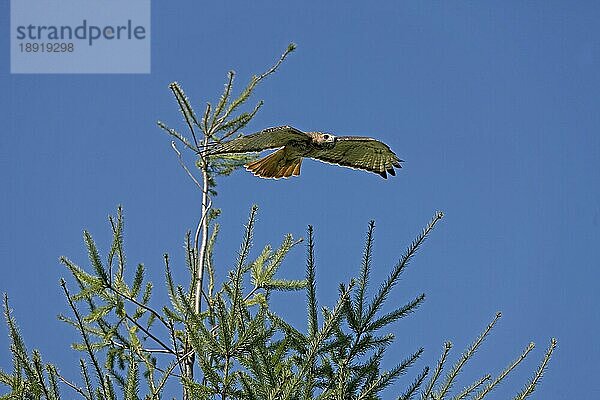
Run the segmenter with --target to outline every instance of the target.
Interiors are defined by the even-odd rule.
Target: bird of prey
[[[246,169],[259,177],[276,179],[299,175],[302,159],[306,157],[329,163],[376,173],[387,180],[387,174],[395,175],[394,167],[401,168],[401,161],[387,145],[373,138],[353,136],[335,136],[329,133],[321,132],[304,132],[289,126],[280,126],[265,129],[259,132],[237,138],[230,141],[214,145],[205,154],[212,155],[238,153],[258,152],[269,149],[280,148],[263,158],[246,165]]]

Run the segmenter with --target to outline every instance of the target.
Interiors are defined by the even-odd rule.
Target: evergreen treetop
[[[533,342],[495,378],[485,372],[478,380],[459,387],[457,381],[463,369],[488,336],[500,317],[500,312],[452,366],[448,367],[452,344],[446,341],[437,365],[416,367],[425,349],[417,348],[400,361],[384,358],[396,339],[397,322],[415,312],[426,298],[423,292],[388,310],[389,296],[415,254],[444,215],[438,211],[412,242],[371,297],[371,268],[375,223],[369,222],[360,268],[353,277],[339,285],[337,302],[327,306],[319,304],[316,283],[318,274],[313,227],[309,226],[306,241],[286,235],[279,246],[265,245],[256,258],[250,258],[258,207],[252,207],[234,263],[223,282],[217,282],[213,251],[218,242],[220,212],[214,205],[218,177],[229,174],[252,159],[252,155],[231,155],[209,156],[204,150],[239,133],[262,107],[261,101],[248,111],[239,111],[251,97],[256,86],[277,70],[296,46],[291,43],[277,62],[263,74],[254,76],[237,97],[232,96],[235,72],[229,72],[223,93],[215,104],[208,103],[201,118],[197,116],[181,86],[176,83],[169,85],[190,134],[185,135],[161,122],[159,126],[173,138],[172,147],[182,167],[199,190],[200,214],[195,229],[185,234],[185,263],[190,279],[184,284],[175,281],[171,270],[182,267],[164,254],[165,283],[158,286],[168,293],[169,303],[159,307],[152,302],[154,284],[146,279],[144,264],[137,264],[130,273],[123,242],[124,221],[122,208],[109,218],[112,240],[108,254],[103,258],[90,233],[84,230],[83,239],[89,258],[87,268],[64,256],[60,260],[70,273],[69,283],[63,279],[60,284],[71,312],[58,317],[79,332],[81,340],[72,347],[83,354],[79,362],[81,377],[76,380],[64,376],[55,365],[43,361],[39,352],[27,350],[5,294],[4,309],[11,346],[12,372],[0,371],[0,382],[8,390],[0,399],[41,399],[82,398],[88,400],[183,398],[187,399],[279,399],[283,400],[342,399],[370,400],[383,398],[435,400],[442,399],[483,399],[508,376],[533,349]],[[306,296],[306,330],[286,316],[275,313],[271,306],[275,292],[284,297],[288,291],[303,291]],[[287,254],[304,242],[307,250],[306,279],[286,279],[281,271]],[[556,345],[553,338],[538,368],[514,399],[529,399],[539,382]],[[196,173],[185,164],[177,143],[197,154]],[[174,387],[180,387],[179,395],[171,393]]]

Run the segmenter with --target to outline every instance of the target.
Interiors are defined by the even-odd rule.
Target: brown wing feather
[[[278,127],[268,128],[256,133],[251,134],[234,139],[227,142],[216,145],[208,150],[208,155],[232,153],[258,152],[264,150],[283,147],[291,141],[298,140],[302,140],[306,141],[311,139],[309,135],[295,128],[288,126],[280,126]]]
[[[348,167],[365,170],[379,174],[384,178],[387,178],[387,173],[395,175],[394,167],[401,168],[401,161],[391,149],[384,143],[370,137],[343,136],[337,137],[334,147],[327,149],[325,148],[313,150],[307,157],[313,158],[322,161]]]

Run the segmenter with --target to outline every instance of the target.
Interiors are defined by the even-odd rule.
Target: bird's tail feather
[[[287,178],[291,176],[296,176],[300,175],[300,170],[302,159],[301,157],[296,157],[288,160],[285,156],[284,149],[281,149],[263,158],[246,165],[246,169],[250,171],[255,175],[264,178],[272,178],[276,179],[283,178]]]

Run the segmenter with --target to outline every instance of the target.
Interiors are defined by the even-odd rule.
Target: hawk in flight
[[[329,133],[319,132],[304,132],[289,126],[281,126],[266,129],[256,133],[240,137],[227,142],[216,144],[205,153],[209,155],[236,153],[259,152],[264,150],[277,148],[279,149],[263,158],[246,165],[246,169],[250,171],[255,175],[264,178],[286,178],[299,175],[302,161],[304,157],[352,168],[364,170],[378,174],[386,179],[388,174],[395,175],[394,167],[401,168],[401,161],[387,145],[373,138],[353,136],[335,136]]]

